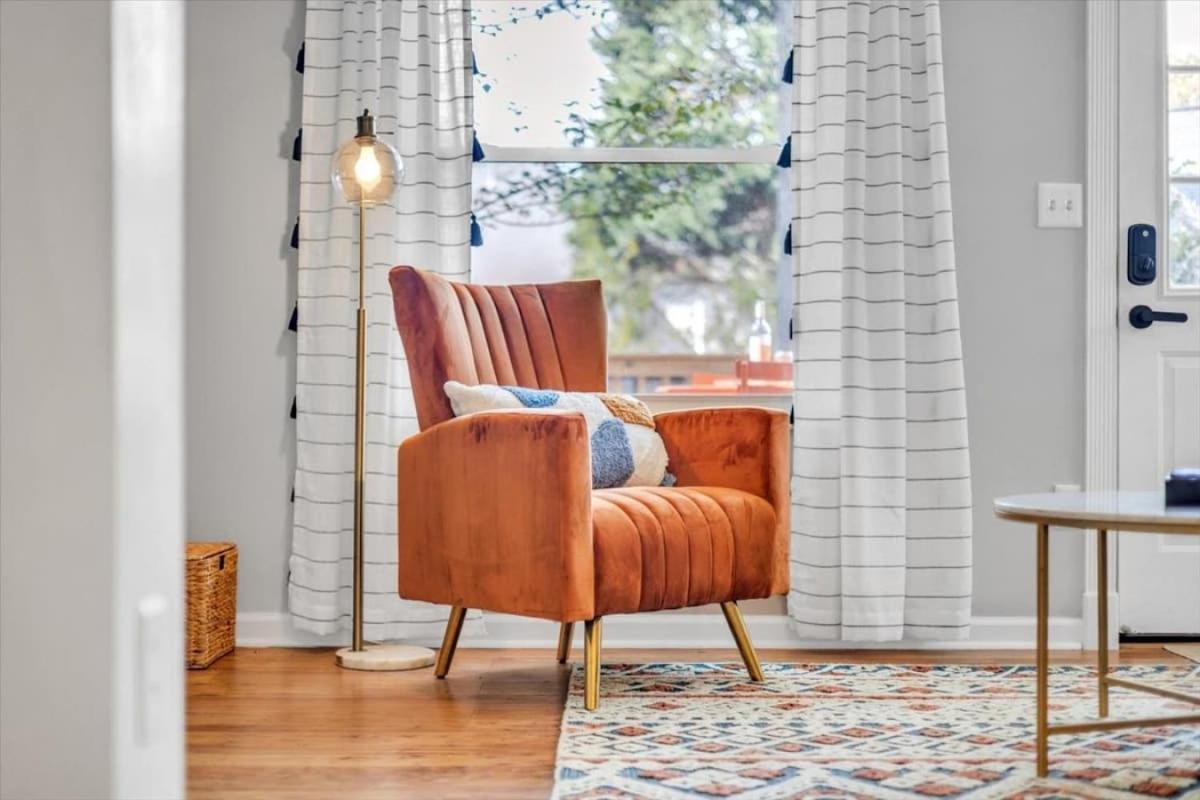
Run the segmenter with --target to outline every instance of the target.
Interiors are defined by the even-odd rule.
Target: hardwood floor
[[[332,650],[240,649],[204,671],[190,672],[187,678],[188,796],[194,800],[209,798],[353,798],[357,800],[380,798],[538,798],[548,796],[569,669],[556,663],[553,650],[460,650],[447,680],[435,681],[431,669],[397,673],[350,672],[336,668]],[[762,651],[762,661],[873,663],[1032,663],[1032,651]],[[740,661],[736,650],[606,650],[607,662],[686,661]],[[1113,663],[1188,663],[1155,645],[1125,646]],[[1093,654],[1062,652],[1051,654],[1054,663],[1092,663]]]

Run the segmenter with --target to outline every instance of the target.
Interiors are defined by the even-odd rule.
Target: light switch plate
[[[1082,227],[1083,220],[1082,209],[1082,185],[1077,183],[1039,183],[1037,195],[1038,211],[1038,228],[1075,228]]]

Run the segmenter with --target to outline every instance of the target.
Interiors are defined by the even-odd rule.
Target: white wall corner
[[[111,63],[92,66],[110,72],[112,149],[111,155],[113,396],[114,557],[112,723],[109,747],[112,770],[110,796],[129,800],[183,798],[186,794],[184,643],[183,639],[185,508],[185,449],[183,341],[184,228],[185,8],[178,0],[112,1],[110,24]]]
[[[796,635],[784,615],[746,615],[746,622],[757,649],[963,650],[968,649],[998,650],[1033,649],[1037,622],[1034,617],[974,617],[969,640],[872,643],[803,640]],[[706,648],[731,649],[735,645],[720,614],[706,614],[661,612],[635,615],[615,615],[605,618],[604,645],[606,649],[637,648],[684,649]],[[237,614],[237,646],[242,647],[334,647],[346,644],[349,634],[321,636],[294,629],[287,613],[255,612]],[[463,634],[460,648],[553,648],[557,640],[557,623],[502,614],[485,614],[483,634]],[[1073,617],[1050,617],[1050,649],[1080,650],[1084,642],[1084,620]],[[408,640],[411,644],[439,647],[441,633],[427,638]],[[576,626],[576,647],[582,644],[582,626]]]

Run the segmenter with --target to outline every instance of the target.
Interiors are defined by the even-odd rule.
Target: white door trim
[[[1118,304],[1117,267],[1120,254],[1120,233],[1118,219],[1119,3],[1087,3],[1086,157],[1085,212],[1086,216],[1085,417],[1085,490],[1113,490],[1117,488],[1118,443]],[[1084,550],[1085,589],[1082,602],[1084,645],[1086,649],[1096,649],[1098,636],[1096,630],[1098,581],[1095,570],[1096,554],[1095,536],[1088,532]],[[1110,622],[1109,647],[1115,647],[1119,607],[1114,590],[1109,595]],[[1117,558],[1109,557],[1110,572],[1115,569]],[[1109,587],[1115,586],[1110,575]]]

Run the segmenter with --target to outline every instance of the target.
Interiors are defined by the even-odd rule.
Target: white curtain
[[[448,609],[399,599],[397,592],[396,448],[400,441],[418,430],[405,358],[395,327],[387,272],[396,263],[420,266],[459,280],[468,278],[473,124],[470,0],[309,0],[306,17],[299,237],[295,508],[289,584],[289,607],[297,628],[325,634],[349,628],[352,603],[352,550],[355,351],[355,312],[357,304],[357,213],[334,190],[330,181],[332,155],[340,144],[355,135],[355,119],[366,107],[377,119],[377,135],[394,146],[403,158],[405,174],[393,204],[368,209],[366,245],[368,310],[365,481],[365,637],[369,640],[438,636]]]
[[[797,632],[805,638],[874,641],[965,638],[968,633],[971,585],[971,502],[966,415],[957,300],[938,0],[795,0],[792,156],[796,374],[790,615]]]

